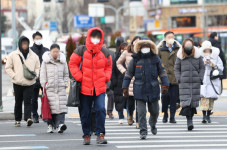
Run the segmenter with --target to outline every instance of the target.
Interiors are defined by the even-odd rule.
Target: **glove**
[[[128,88],[124,88],[123,91],[123,95],[126,99],[127,98],[129,97],[129,93]]]
[[[162,86],[162,94],[167,94],[168,92],[169,87],[167,86]]]

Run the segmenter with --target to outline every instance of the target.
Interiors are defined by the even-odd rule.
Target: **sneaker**
[[[104,134],[102,133],[100,133],[99,137],[98,135],[96,140],[97,144],[107,144],[107,140],[104,139]]]
[[[34,122],[30,119],[28,119],[27,122],[27,126],[30,127],[33,123]]]
[[[33,119],[33,123],[39,123],[39,119],[35,117]]]
[[[136,125],[136,129],[139,129],[139,123],[137,121]]]
[[[58,133],[63,133],[67,128],[68,127],[64,124],[60,124],[58,128]]]
[[[147,135],[140,135],[140,140],[146,140],[147,139]]]
[[[130,116],[129,114],[128,119],[128,124],[131,125],[134,123],[133,116]]]
[[[15,123],[15,127],[20,127],[21,125],[19,121],[16,121]]]
[[[88,136],[84,136],[83,146],[84,145],[90,145],[90,141],[91,139],[90,135],[86,135]]]
[[[154,135],[158,134],[157,133],[157,129],[154,125],[151,129],[151,133]]]
[[[108,115],[110,120],[113,120],[114,118],[113,114],[111,113],[109,114]]]
[[[123,124],[123,119],[120,119],[119,122],[119,124]]]
[[[50,125],[48,127],[47,133],[53,133],[53,127],[54,126]]]

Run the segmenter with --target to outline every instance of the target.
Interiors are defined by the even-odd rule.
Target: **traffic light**
[[[100,3],[105,2],[109,2],[109,0],[97,0],[97,2],[102,2]]]

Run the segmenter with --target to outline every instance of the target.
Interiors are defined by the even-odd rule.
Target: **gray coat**
[[[46,52],[43,56],[43,62],[41,68],[40,76],[40,80],[42,87],[44,87],[46,82],[47,82],[46,89],[50,107],[52,115],[53,114],[67,113],[67,108],[66,103],[67,105],[67,100],[66,89],[68,85],[68,80],[69,76],[67,63],[66,60],[65,55],[61,53],[60,54],[57,60],[58,61],[54,61],[51,55],[50,56],[50,52]]]
[[[181,105],[183,108],[187,106],[192,106],[190,107],[195,108],[199,106],[200,94],[200,88],[203,80],[205,69],[203,60],[198,49],[198,48],[195,47],[195,53],[194,57],[183,57],[182,49],[179,50],[177,54],[177,59],[175,65],[174,71],[175,71],[176,78],[179,84],[179,90]]]

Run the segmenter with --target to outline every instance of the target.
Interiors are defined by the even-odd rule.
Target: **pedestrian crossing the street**
[[[206,149],[210,150],[217,149],[227,149],[227,124],[222,124],[214,120],[211,124],[201,124],[201,117],[194,117],[194,127],[195,127],[193,131],[187,131],[186,119],[182,117],[176,117],[177,124],[163,123],[161,118],[159,118],[157,123],[158,133],[157,135],[151,135],[149,124],[148,125],[148,130],[149,128],[147,140],[139,140],[139,129],[136,129],[135,124],[132,126],[128,126],[127,121],[128,120],[124,120],[124,124],[122,125],[119,124],[117,119],[113,120],[106,120],[106,138],[109,144],[113,145],[119,149],[160,149],[190,149],[197,149],[195,150]],[[73,123],[75,123],[79,126],[81,126],[80,122],[78,121]]]

